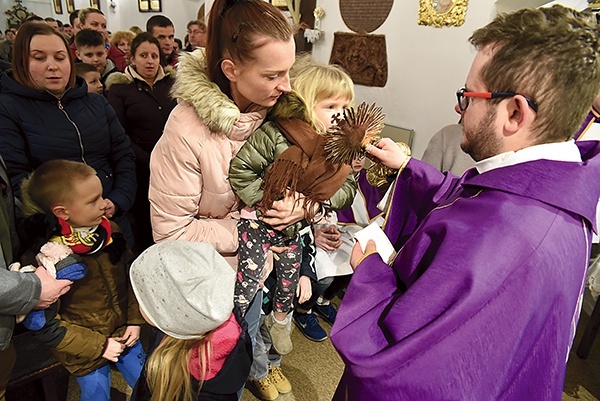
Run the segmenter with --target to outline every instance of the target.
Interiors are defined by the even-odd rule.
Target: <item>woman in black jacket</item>
[[[13,189],[19,197],[21,181],[42,163],[52,159],[64,159],[82,162],[94,168],[103,185],[103,196],[111,203],[105,215],[118,223],[131,246],[133,239],[124,213],[132,206],[136,192],[135,157],[127,137],[113,109],[102,96],[87,92],[87,86],[82,78],[76,76],[66,40],[47,24],[26,23],[20,28],[14,43],[14,54],[11,71],[3,73],[0,79],[0,155],[4,158]]]
[[[138,188],[135,204],[132,210],[137,251],[141,252],[153,243],[150,221],[150,209],[148,197],[150,153],[161,136],[165,125],[171,111],[176,105],[176,101],[169,94],[174,81],[173,70],[169,67],[164,71],[160,64],[161,54],[160,45],[157,39],[147,32],[137,35],[133,40],[131,46],[131,64],[126,68],[124,73],[112,74],[107,81],[108,99],[130,139],[136,156],[136,165]]]

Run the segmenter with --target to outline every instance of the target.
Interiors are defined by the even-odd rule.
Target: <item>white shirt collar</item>
[[[550,143],[531,146],[517,151],[511,151],[499,154],[475,163],[475,167],[479,173],[481,173],[498,168],[541,159],[570,162],[582,162],[581,156],[579,149],[576,145],[574,140],[569,140],[571,141]]]
[[[96,226],[86,227],[73,227],[73,231],[84,235],[88,235],[91,233],[95,232],[99,225],[94,225]]]

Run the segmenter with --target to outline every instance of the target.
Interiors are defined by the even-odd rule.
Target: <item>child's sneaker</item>
[[[298,313],[294,313],[293,320],[296,325],[305,337],[306,337],[310,340],[318,342],[324,341],[327,337],[327,335],[323,328],[321,327],[313,313],[302,314]]]
[[[271,338],[272,345],[277,353],[281,355],[286,355],[290,353],[293,349],[292,340],[291,342],[290,334],[287,328],[287,322],[280,322],[276,321],[272,313],[265,318],[264,323]]]
[[[337,315],[337,311],[333,305],[330,303],[326,305],[322,305],[316,304],[314,307],[314,312],[328,323],[333,326]]]
[[[290,392],[292,388],[291,384],[287,378],[284,375],[280,366],[269,366],[269,372],[268,377],[275,387],[280,394],[285,394]]]
[[[251,378],[248,379],[248,381],[254,388],[256,392],[258,397],[263,400],[270,401],[275,400],[279,396],[279,392],[271,380],[269,376],[268,376],[263,379],[259,380],[255,380]]]

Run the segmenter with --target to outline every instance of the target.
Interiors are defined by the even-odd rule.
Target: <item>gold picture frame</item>
[[[464,23],[466,15],[468,0],[420,0],[418,24],[438,27],[447,26],[460,26]]]
[[[74,0],[64,0],[66,1],[66,5],[67,13],[69,13],[69,14],[75,11],[75,9]]]
[[[90,0],[90,7],[100,10],[100,4],[99,0]]]
[[[63,0],[53,0],[53,2],[54,10],[55,14],[63,14],[62,1]]]
[[[162,10],[162,1],[160,0],[138,0],[138,10],[141,12],[161,12]]]

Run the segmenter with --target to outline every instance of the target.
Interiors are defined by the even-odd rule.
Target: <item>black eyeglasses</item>
[[[464,112],[469,106],[469,97],[491,99],[512,97],[518,95],[518,93],[512,92],[470,92],[465,89],[467,88],[461,88],[456,92],[458,103],[459,109]],[[530,108],[536,112],[538,111],[538,106],[536,102],[526,97],[525,98]]]

